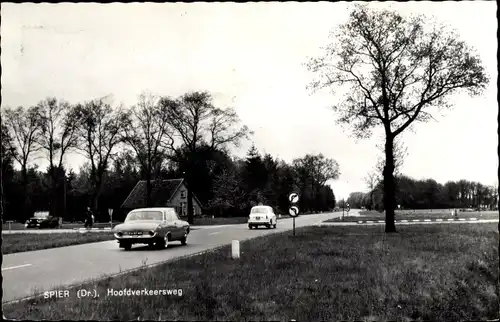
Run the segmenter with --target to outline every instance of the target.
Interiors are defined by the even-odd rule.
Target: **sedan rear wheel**
[[[128,251],[131,250],[132,246],[130,243],[126,243],[122,244],[122,245],[124,249],[124,250]]]
[[[187,235],[188,235],[186,232],[181,240],[181,244],[184,245],[188,244],[187,243]]]

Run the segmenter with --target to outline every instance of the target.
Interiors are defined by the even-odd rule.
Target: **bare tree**
[[[78,134],[78,125],[74,120],[74,108],[68,103],[64,101],[59,101],[55,98],[48,98],[38,103],[37,107],[40,113],[41,131],[38,142],[42,148],[46,151],[49,164],[48,172],[51,179],[52,188],[53,192],[51,206],[56,216],[61,216],[58,200],[59,194],[60,183],[61,179],[65,185],[64,158],[69,151],[77,146]]]
[[[10,149],[13,153],[12,156],[19,165],[21,169],[22,183],[23,187],[22,204],[22,210],[21,208],[22,217],[26,216],[28,206],[27,202],[28,190],[28,164],[34,153],[40,151],[41,147],[37,144],[36,139],[41,134],[41,126],[39,109],[36,106],[26,109],[21,106],[16,109],[5,108],[3,112],[4,113],[5,125],[12,140],[9,141],[10,145]]]
[[[124,131],[123,140],[132,148],[141,167],[143,175],[146,179],[146,200],[147,206],[151,206],[152,179],[154,172],[158,165],[162,163],[166,156],[165,143],[172,135],[171,129],[168,123],[166,122],[168,110],[159,103],[159,98],[148,92],[143,92],[139,97],[138,104],[130,109],[125,120],[128,120],[123,129]]]
[[[90,182],[93,190],[92,197],[92,207],[96,212],[98,209],[98,202],[101,192],[105,174],[108,168],[110,162],[116,151],[117,146],[121,143],[123,138],[122,134],[128,122],[127,116],[124,112],[121,107],[114,109],[108,104],[101,99],[87,102],[83,104],[79,104],[75,107],[74,120],[78,125],[78,142],[77,149],[81,151],[90,162]]]
[[[442,26],[427,23],[424,17],[405,18],[397,13],[385,10],[372,10],[364,6],[357,6],[350,16],[349,20],[334,31],[335,41],[326,48],[326,54],[309,62],[309,69],[319,77],[311,83],[311,88],[315,90],[333,87],[346,90],[339,103],[332,108],[338,113],[338,123],[350,125],[354,136],[361,138],[369,137],[375,127],[383,127],[385,135],[384,199],[386,214],[386,232],[396,232],[394,213],[395,209],[394,154],[394,141],[396,137],[416,122],[425,122],[432,119],[432,110],[451,106],[448,102],[449,96],[461,90],[465,90],[471,95],[477,95],[483,90],[489,81],[479,58],[473,52],[456,34],[449,32]]]
[[[173,132],[168,141],[166,146],[169,151],[171,159],[176,162],[185,164],[187,169],[193,168],[193,159],[196,153],[201,146],[209,146],[212,150],[225,149],[229,144],[238,145],[241,139],[246,138],[250,132],[246,126],[236,126],[239,122],[239,118],[233,108],[222,109],[214,106],[212,102],[212,97],[210,93],[206,92],[190,92],[176,99],[167,97],[163,97],[160,101],[161,106],[168,110],[167,117],[167,121],[172,128]],[[193,224],[193,194],[192,187],[193,179],[190,170],[186,172],[187,192],[188,222]],[[187,155],[183,152],[183,148],[187,150]]]

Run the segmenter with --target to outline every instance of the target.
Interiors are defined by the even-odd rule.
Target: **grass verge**
[[[110,240],[114,239],[112,232],[108,231],[104,231],[102,232],[93,232],[79,233],[81,232],[67,233],[41,234],[14,233],[12,234],[2,234],[2,251],[3,255],[22,252],[61,247],[73,245],[89,243]]]
[[[297,237],[292,237],[289,232],[256,238],[241,244],[241,260],[230,260],[230,246],[214,252],[103,280],[78,287],[97,291],[99,298],[76,298],[76,289],[71,290],[68,298],[47,300],[37,299],[3,306],[6,318],[38,320],[93,320],[290,320],[396,320],[401,321],[420,320],[451,321],[492,319],[497,317],[499,296],[496,284],[498,273],[498,239],[497,224],[408,226],[399,228],[399,233],[386,235],[381,227],[312,227],[297,229]],[[107,296],[107,289],[120,290],[124,289],[141,290],[182,289],[182,296]]]
[[[432,220],[441,219],[446,220],[456,218],[449,213],[441,212],[414,213],[408,212],[396,212],[395,216],[395,220],[423,220],[428,219]],[[372,221],[385,220],[385,214],[383,211],[382,213],[375,211],[361,211],[359,216],[350,216],[346,215],[342,220],[342,217],[332,218],[324,222],[347,222],[368,221]],[[499,219],[498,212],[459,212],[457,218],[469,219],[470,218],[475,218],[479,220],[484,219]]]
[[[27,230],[27,229],[23,223],[19,223],[14,223],[8,224],[4,224],[2,225],[2,229],[3,231],[14,230]],[[63,223],[62,227],[60,228],[65,229],[84,228],[84,223]],[[110,227],[110,223],[94,223],[92,227],[95,228],[106,228]],[[120,222],[113,222],[112,227],[117,226],[115,225],[122,223]],[[29,230],[36,230],[39,228],[29,228]],[[46,228],[41,229],[44,230],[48,228]],[[54,229],[55,228],[50,228],[50,229]]]

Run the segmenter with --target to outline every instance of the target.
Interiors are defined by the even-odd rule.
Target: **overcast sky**
[[[51,95],[74,103],[113,94],[115,104],[133,105],[142,91],[147,90],[158,94],[176,96],[192,90],[208,90],[214,94],[216,105],[235,107],[242,121],[255,132],[253,139],[258,149],[288,161],[309,153],[320,153],[339,162],[341,175],[332,185],[338,197],[346,196],[349,192],[367,190],[363,178],[374,165],[381,152],[376,146],[378,138],[356,142],[334,122],[335,116],[328,106],[333,103],[331,97],[313,95],[305,88],[312,78],[303,65],[310,56],[318,55],[320,47],[327,44],[329,31],[337,25],[346,21],[352,4],[347,3],[147,4],[2,4],[1,44],[2,48],[2,106],[29,106]],[[433,178],[442,183],[448,180],[468,179],[490,184],[497,183],[497,118],[498,108],[496,88],[497,69],[496,2],[490,1],[470,2],[418,2],[392,3],[390,7],[404,14],[419,13],[431,16],[457,30],[461,37],[479,53],[492,81],[483,96],[474,98],[463,95],[454,97],[454,109],[436,116],[437,122],[416,125],[414,132],[405,133],[403,138],[409,154],[401,171],[415,178]],[[77,171],[84,159],[77,155],[67,157],[67,163]],[[243,157],[252,142],[248,142],[236,153]],[[47,162],[38,162],[44,168]],[[378,7],[390,5],[371,4]]]

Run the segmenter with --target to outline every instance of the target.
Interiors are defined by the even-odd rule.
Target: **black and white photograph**
[[[30,3],[1,2],[1,172],[0,183],[2,307],[3,320],[71,321],[500,321],[499,139],[497,3],[493,1],[418,1],[396,2],[354,2]]]

